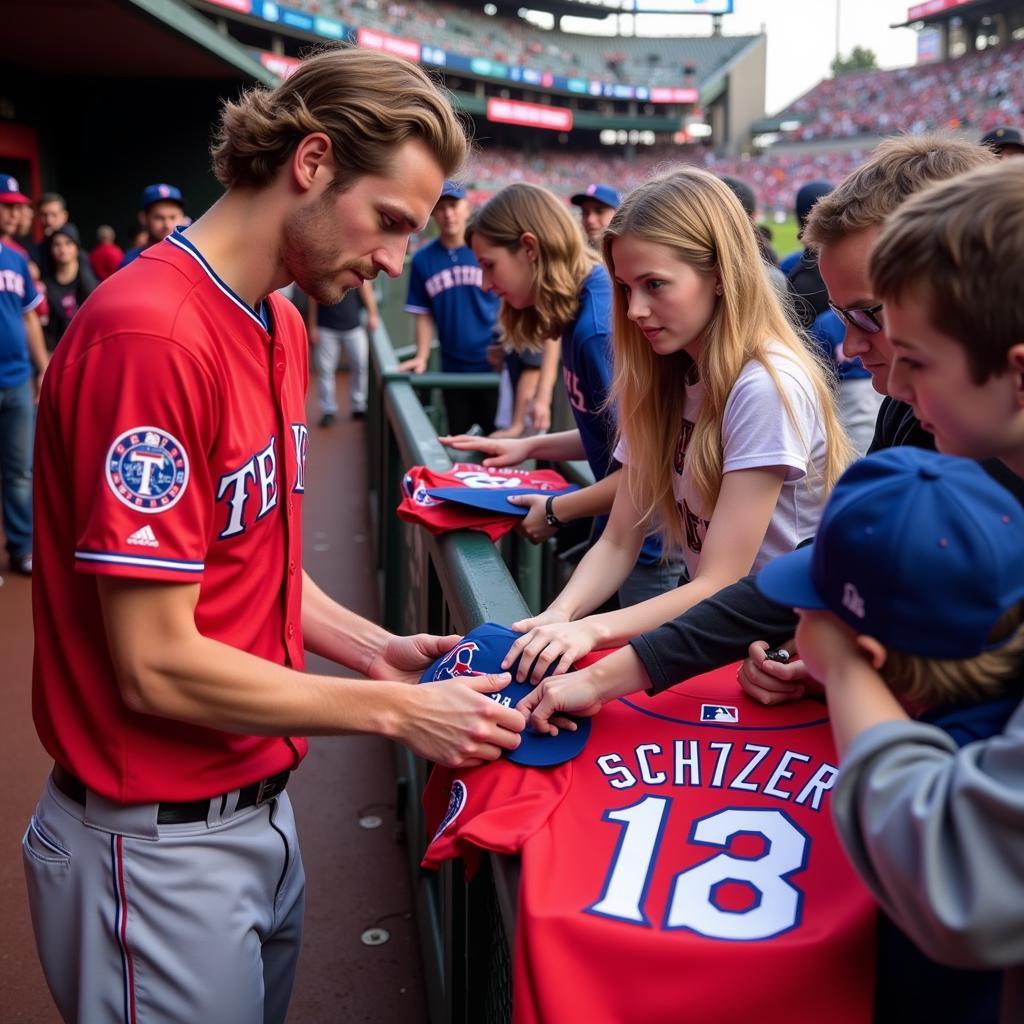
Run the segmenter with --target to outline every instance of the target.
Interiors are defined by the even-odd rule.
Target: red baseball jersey
[[[550,769],[522,768],[505,761],[459,772],[436,770],[428,787],[427,808],[435,819],[449,792],[446,810],[423,862],[427,867],[476,848],[522,853],[514,964],[513,1017],[515,1024],[587,1020],[588,1024],[725,1024],[817,1022],[868,1024],[873,1010],[876,905],[847,863],[832,824],[828,805],[837,762],[824,706],[809,700],[766,709],[743,696],[732,666],[682,684],[653,699],[616,700],[595,717],[590,741],[578,759]]]
[[[300,669],[304,663],[301,623],[301,510],[308,436],[304,400],[308,378],[307,341],[301,318],[289,302],[274,293],[255,312],[220,280],[183,234],[175,234],[103,283],[75,317],[45,374],[36,434],[34,587],[35,654],[33,704],[36,727],[47,752],[100,794],[118,802],[185,801],[215,795],[296,765],[306,751],[305,739],[241,735],[134,712],[124,705],[112,667],[94,578],[95,574],[200,585],[195,621],[201,634],[268,660]]]
[[[494,541],[517,526],[520,519],[510,515],[466,507],[428,494],[428,490],[457,486],[469,488],[528,488],[556,491],[567,487],[567,481],[554,470],[527,471],[520,469],[484,467],[476,464],[456,463],[450,471],[438,471],[422,466],[414,466],[404,475],[402,487],[403,497],[396,512],[403,521],[423,525],[433,534],[438,535],[459,529],[470,529],[485,532]]]

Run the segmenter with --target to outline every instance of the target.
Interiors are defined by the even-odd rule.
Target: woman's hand
[[[521,682],[528,680],[538,684],[551,667],[556,675],[568,672],[575,661],[595,648],[600,640],[592,618],[588,617],[574,622],[556,622],[532,627],[512,645],[502,664],[503,670],[510,667],[518,657],[519,663],[516,673],[516,680]],[[513,628],[519,628],[520,624],[514,624]]]
[[[479,451],[488,456],[482,462],[482,466],[499,468],[519,465],[531,457],[531,442],[529,438],[505,438],[483,437],[462,434],[441,436],[437,439],[447,447],[462,451]]]

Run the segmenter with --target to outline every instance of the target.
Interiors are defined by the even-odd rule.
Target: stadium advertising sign
[[[908,11],[906,21],[911,22],[932,15],[956,8],[974,2],[974,0],[928,0],[912,7]]]
[[[571,130],[573,123],[573,113],[571,109],[518,101],[489,98],[487,105],[487,119],[494,122],[526,126],[564,132]]]
[[[650,102],[657,103],[696,104],[699,100],[699,90],[695,88],[683,88],[653,87],[650,91]]]
[[[414,62],[419,62],[420,56],[420,44],[416,42],[366,28],[359,28],[357,36],[357,43],[358,47],[380,50],[405,58]]]
[[[283,80],[289,77],[298,67],[301,63],[299,59],[266,51],[258,51],[258,58],[261,64],[279,78]]]
[[[249,14],[252,6],[252,0],[208,0],[213,4],[244,14]]]

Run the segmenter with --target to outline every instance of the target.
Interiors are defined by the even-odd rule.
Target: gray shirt
[[[885,722],[866,731],[854,741],[842,763],[832,802],[836,824],[851,860],[886,912],[927,955],[946,964],[979,968],[1005,968],[1001,1020],[1018,1024],[1024,1020],[1024,703],[1011,716],[1002,734],[960,748],[943,730],[922,722]]]

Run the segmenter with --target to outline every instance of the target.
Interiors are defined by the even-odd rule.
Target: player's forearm
[[[302,673],[194,633],[134,660],[118,664],[118,680],[125,703],[134,711],[221,730],[253,735],[331,735],[349,733],[369,733],[394,736],[403,712],[405,686],[398,682],[341,679]]]
[[[579,519],[608,514],[612,507],[621,475],[621,469],[590,486],[556,498],[552,503],[552,511],[561,522],[566,523]]]
[[[302,631],[306,650],[366,675],[370,664],[380,651],[390,636],[387,630],[341,605],[322,591],[304,570],[303,575]]]

